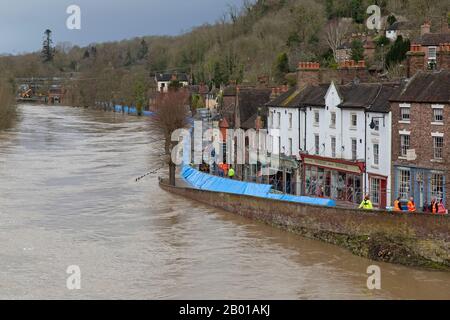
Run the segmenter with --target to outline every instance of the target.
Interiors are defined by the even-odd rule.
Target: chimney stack
[[[415,75],[418,71],[422,70],[426,70],[425,59],[425,53],[421,45],[419,44],[411,44],[410,50],[407,54],[407,77],[410,78]]]
[[[443,43],[445,44],[441,44],[439,50],[437,54],[437,65],[438,69],[450,71],[450,43]]]
[[[345,84],[349,83],[354,82],[355,79],[359,79],[359,81],[363,82],[367,82],[369,79],[369,73],[366,66],[365,60],[356,61],[352,60],[347,60],[340,63],[338,69],[338,74],[341,84]]]
[[[320,84],[321,80],[320,64],[316,62],[300,62],[298,66],[297,75],[297,85],[300,90],[302,90],[310,85],[314,86]]]

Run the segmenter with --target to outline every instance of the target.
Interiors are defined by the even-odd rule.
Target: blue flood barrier
[[[238,181],[220,177],[213,176],[199,171],[186,165],[182,167],[181,177],[188,183],[195,188],[202,190],[244,195],[252,196],[277,200],[299,203],[323,206],[334,207],[336,206],[336,202],[330,199],[316,198],[283,194],[278,194],[272,193],[272,186],[270,185]]]
[[[131,107],[119,105],[115,105],[114,110],[115,112],[120,113],[130,114],[133,115],[137,115],[137,110],[135,107]],[[155,113],[150,111],[143,111],[143,116],[147,116],[150,117],[155,115]]]

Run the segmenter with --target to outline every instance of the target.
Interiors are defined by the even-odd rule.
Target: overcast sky
[[[55,43],[68,41],[80,45],[86,45],[90,43],[124,39],[146,35],[177,35],[194,27],[208,22],[213,24],[227,9],[228,5],[232,4],[240,6],[243,0],[0,0],[0,53],[10,53],[14,54],[39,50],[42,43],[43,33],[47,28],[52,30]],[[70,15],[65,12],[70,5],[78,5],[81,9],[81,30],[68,30],[65,23]]]

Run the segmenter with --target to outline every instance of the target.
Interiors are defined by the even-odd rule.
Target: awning
[[[352,161],[340,159],[330,158],[312,155],[302,155],[302,160],[304,165],[311,165],[324,168],[350,173],[357,174],[362,174],[365,170],[365,162]]]

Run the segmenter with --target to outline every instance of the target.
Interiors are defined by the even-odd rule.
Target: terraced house
[[[448,205],[450,201],[450,196],[448,190],[450,178],[450,131],[449,127],[450,115],[450,71],[438,71],[436,72],[418,72],[398,94],[391,99],[391,103],[393,122],[392,131],[393,137],[392,141],[393,161],[393,186],[394,196],[406,199],[412,196],[415,198],[416,204],[420,209],[426,209],[433,198],[442,199]]]
[[[353,203],[360,203],[365,192],[370,194],[376,207],[384,208],[391,203],[391,116],[389,100],[400,85],[395,84],[359,83],[355,81],[345,85],[319,84],[308,69],[309,84],[299,86],[281,94],[267,104],[269,108],[268,119],[269,138],[273,149],[283,156],[299,162],[297,172],[295,166],[284,166],[279,178],[282,185],[287,184],[291,193],[328,198]]]

